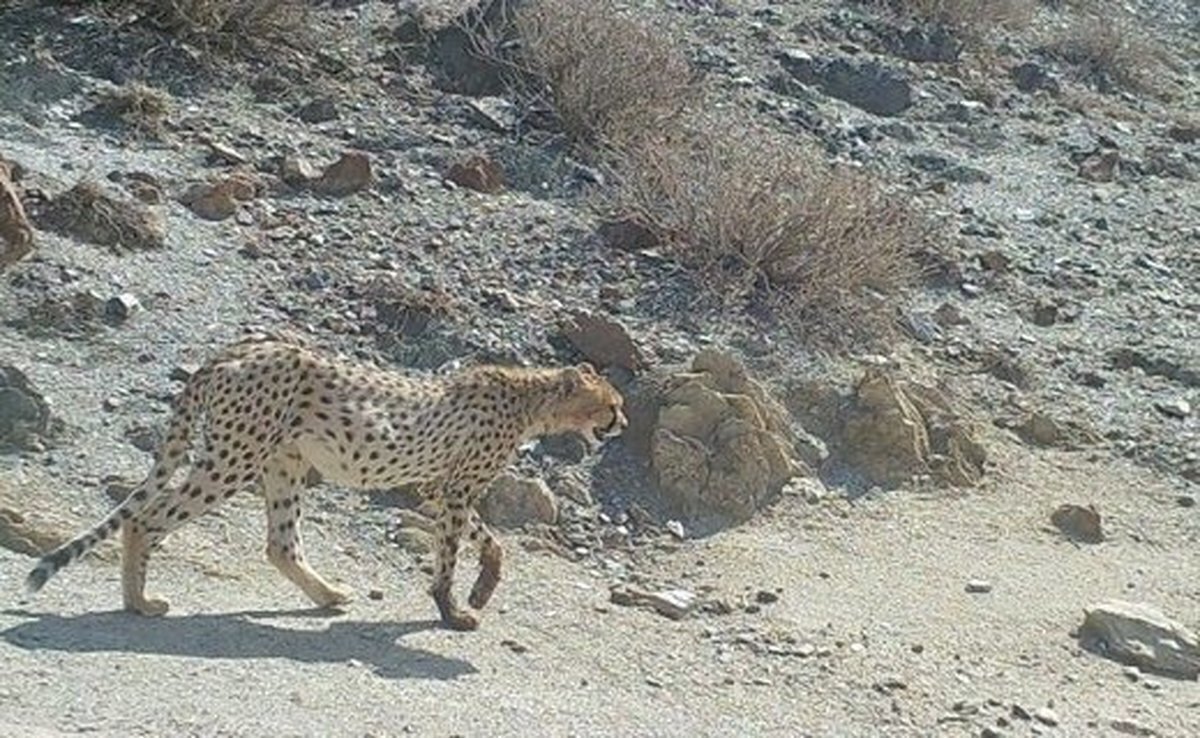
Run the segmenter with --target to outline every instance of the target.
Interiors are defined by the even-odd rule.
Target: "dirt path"
[[[1081,651],[1069,635],[1086,605],[1115,596],[1137,599],[1145,593],[1169,612],[1194,612],[1200,568],[1192,552],[1200,531],[1194,515],[1176,505],[1174,490],[1156,485],[1145,472],[1068,456],[1039,460],[1018,449],[1003,459],[1008,474],[968,497],[916,496],[814,505],[788,499],[767,519],[660,556],[656,576],[735,610],[673,621],[649,611],[610,605],[605,575],[547,554],[528,552],[510,538],[508,576],[480,632],[462,635],[437,628],[422,575],[407,554],[359,540],[348,515],[326,514],[309,537],[314,566],[353,586],[360,595],[343,615],[307,611],[302,597],[266,564],[259,552],[257,500],[249,495],[227,511],[178,533],[154,560],[151,584],[175,603],[170,617],[150,621],[112,611],[120,592],[115,564],[91,561],[61,575],[32,602],[24,601],[0,613],[0,711],[16,726],[104,735],[304,736],[421,735],[839,735],[979,735],[984,725],[1018,736],[1038,729],[1061,735],[1195,735],[1200,729],[1200,704],[1194,683],[1123,675],[1121,666]],[[1080,548],[1042,528],[1049,509],[1082,488],[1108,511],[1109,542]],[[6,552],[0,554],[0,581],[16,584],[31,560]],[[746,611],[760,590],[778,594],[778,600]],[[990,593],[967,593],[970,580],[986,580]],[[363,596],[375,587],[384,593],[379,601]]]

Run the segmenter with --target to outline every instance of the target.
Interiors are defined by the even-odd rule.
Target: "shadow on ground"
[[[334,621],[322,630],[300,630],[259,621],[264,618],[328,615],[328,611],[310,610],[279,612],[248,611],[219,614],[199,614],[150,619],[119,611],[89,613],[66,617],[11,609],[4,614],[32,619],[0,632],[0,640],[29,651],[112,652],[232,659],[286,659],[307,663],[345,663],[355,660],[371,666],[374,673],[388,679],[425,679],[448,680],[477,672],[469,662],[399,645],[396,640],[413,633],[438,627],[435,620],[400,623],[352,621]]]

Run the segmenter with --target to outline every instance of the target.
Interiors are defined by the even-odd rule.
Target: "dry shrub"
[[[1112,13],[1080,9],[1072,17],[1065,28],[1049,45],[1049,50],[1079,69],[1085,78],[1103,91],[1109,91],[1116,85],[1139,91],[1155,91],[1159,86],[1159,81],[1167,68],[1164,50],[1134,25],[1134,19],[1119,8],[1112,8]]]
[[[944,24],[972,36],[982,37],[994,30],[996,26],[1021,27],[1031,22],[1036,9],[1034,0],[875,0],[875,2],[913,19]]]
[[[308,5],[304,0],[132,0],[132,5],[139,7],[149,20],[172,33],[204,45],[226,48],[262,41],[294,40],[303,27]]]
[[[624,15],[612,0],[532,0],[520,8],[514,21],[521,40],[520,68],[538,81],[566,132],[576,141],[587,144],[618,142],[659,126],[677,114],[695,97],[696,79],[685,55],[667,32]]]
[[[765,297],[780,316],[817,338],[876,337],[889,319],[889,299],[908,283],[913,265],[910,255],[924,238],[924,223],[901,201],[885,193],[874,179],[855,169],[827,166],[816,152],[799,145],[797,140],[722,114],[705,114],[672,134],[645,138],[633,148],[614,154],[614,190],[605,205],[617,217],[633,220],[651,231],[698,274],[726,294]]]
[[[141,133],[157,137],[164,133],[164,124],[171,111],[171,97],[166,91],[136,82],[123,85],[103,92],[97,106],[97,110],[120,121]]]

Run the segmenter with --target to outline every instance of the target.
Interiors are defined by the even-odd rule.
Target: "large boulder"
[[[678,514],[693,521],[728,524],[744,521],[777,496],[788,480],[796,476],[811,474],[800,438],[793,430],[786,409],[771,397],[763,386],[750,377],[736,358],[716,350],[704,350],[694,358],[690,370],[659,377],[653,403],[639,402],[640,423],[651,422],[640,440],[635,428],[633,444],[645,443],[653,475],[664,501]],[[821,452],[811,448],[810,458],[817,460]]]
[[[902,380],[881,367],[870,367],[859,381],[843,422],[842,445],[847,459],[875,483],[885,486],[898,486],[917,476],[928,475],[953,486],[972,486],[982,477],[986,454],[967,423],[952,410],[943,395],[935,389],[915,382]]]

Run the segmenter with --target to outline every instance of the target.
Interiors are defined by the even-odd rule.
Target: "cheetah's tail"
[[[186,456],[193,425],[200,410],[210,374],[209,367],[204,367],[190,378],[182,394],[176,411],[172,417],[164,443],[147,478],[97,524],[69,542],[42,556],[26,578],[26,589],[30,594],[39,591],[51,577],[71,563],[79,559],[113,534],[124,521],[131,519],[140,512],[151,497],[151,488],[157,490],[169,480]]]

